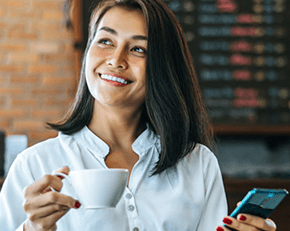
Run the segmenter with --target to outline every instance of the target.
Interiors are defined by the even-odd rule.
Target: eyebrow
[[[98,30],[103,30],[117,36],[118,34],[119,33],[115,30],[109,27],[103,27]],[[147,36],[139,35],[134,35],[133,34],[132,39],[137,40],[146,40],[147,42],[148,38]]]

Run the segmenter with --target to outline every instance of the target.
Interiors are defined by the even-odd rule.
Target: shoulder
[[[174,166],[167,170],[167,174],[172,175],[178,175],[188,179],[195,179],[195,182],[200,181],[201,185],[203,181],[203,180],[209,177],[209,176],[213,176],[217,174],[220,171],[217,159],[213,152],[207,147],[201,144],[196,144],[195,148],[183,158]]]
[[[13,164],[15,166],[20,168],[25,169],[31,174],[34,179],[37,179],[45,174],[49,174],[56,169],[60,168],[67,164],[68,160],[68,156],[63,142],[62,141],[63,134],[59,133],[57,137],[51,138],[44,141],[38,143],[28,148],[19,154],[17,156]]]
[[[211,163],[216,164],[217,164],[217,159],[215,155],[207,146],[197,143],[194,149],[189,153],[182,159],[183,164],[195,165],[199,165],[201,167],[205,167]]]
[[[40,142],[30,147],[23,151],[20,155],[24,157],[35,156],[35,155],[40,156],[46,156],[49,152],[49,156],[59,155],[66,147],[71,145],[74,143],[75,139],[75,134],[69,135],[64,134],[60,131],[57,136]]]
[[[60,134],[56,137],[47,139],[47,140],[39,142],[39,143],[32,145],[34,146],[29,147],[23,151],[23,152],[18,155],[19,156],[25,159],[30,157],[38,155],[43,156],[41,155],[45,156],[48,151],[51,153],[56,153],[51,151],[54,150],[59,149],[61,145],[60,142],[60,137],[59,139]]]

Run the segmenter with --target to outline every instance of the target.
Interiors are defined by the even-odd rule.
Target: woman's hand
[[[239,214],[236,219],[228,216],[223,219],[223,221],[225,225],[238,231],[274,231],[276,230],[276,226],[274,222],[270,219],[265,219],[255,216],[247,214]],[[229,231],[231,230],[225,227],[220,226],[215,230],[220,231]]]
[[[56,231],[56,222],[63,216],[72,208],[80,208],[80,203],[72,198],[63,194],[59,193],[62,187],[62,177],[53,175],[46,175],[29,186],[25,189],[24,196],[26,200],[23,206],[24,210],[27,214],[28,218],[24,225],[24,231]],[[63,167],[55,172],[61,172],[67,175],[70,171],[68,167]],[[51,188],[55,189],[56,191],[51,190]]]

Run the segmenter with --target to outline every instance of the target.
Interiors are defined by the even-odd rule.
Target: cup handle
[[[69,177],[69,176],[63,173],[59,172],[53,172],[51,175],[61,176],[69,180],[70,184],[71,184]]]
[[[71,182],[71,180],[69,176],[63,173],[59,172],[54,172],[50,175],[61,176],[68,180],[68,182],[73,189],[74,190],[74,194],[77,195],[77,193],[75,191]],[[56,190],[51,187],[52,190],[55,191],[56,191]]]
[[[50,175],[61,176],[66,179],[67,179],[70,185],[72,185],[70,181],[70,180],[69,176],[63,173],[59,172],[54,172]],[[50,187],[52,191],[58,191],[54,189],[55,188]]]
[[[71,182],[71,180],[69,176],[63,173],[59,172],[54,172],[50,175],[61,176],[68,180],[68,182],[72,188],[73,190],[73,196],[71,197],[76,197],[77,201],[78,200],[78,196]],[[54,189],[55,188],[50,187],[52,191],[58,191]]]

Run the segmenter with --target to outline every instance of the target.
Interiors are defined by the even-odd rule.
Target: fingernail
[[[64,177],[59,175],[56,176],[59,177],[62,181],[64,178]]]
[[[220,227],[219,227],[215,230],[218,231],[224,231],[224,229]]]
[[[76,201],[75,203],[75,207],[76,209],[80,208],[81,204],[79,201]]]
[[[224,218],[223,221],[225,224],[231,225],[232,224],[232,220],[231,220],[228,218]]]
[[[247,219],[246,216],[242,215],[240,215],[239,220],[244,221]]]

